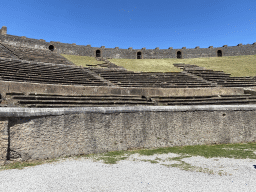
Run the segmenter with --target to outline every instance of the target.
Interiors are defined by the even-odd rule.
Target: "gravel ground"
[[[0,191],[10,192],[17,191],[38,191],[42,192],[47,191],[59,191],[63,192],[70,191],[135,191],[189,191],[246,191],[255,191],[256,187],[256,163],[255,159],[245,159],[213,158],[208,159],[199,156],[186,158],[173,161],[167,159],[180,156],[176,154],[171,153],[151,156],[141,156],[137,154],[130,155],[128,159],[120,161],[116,164],[111,165],[105,164],[100,161],[95,162],[91,159],[87,159],[83,158],[75,160],[71,158],[51,163],[40,165],[33,167],[27,167],[21,170],[10,170],[0,171]],[[184,162],[196,167],[200,167],[213,170],[213,174],[191,171],[186,171],[179,168],[166,166],[160,164],[182,164]],[[152,163],[146,161],[148,160],[156,160],[157,157],[158,163]],[[218,176],[219,171],[228,173],[226,175]]]

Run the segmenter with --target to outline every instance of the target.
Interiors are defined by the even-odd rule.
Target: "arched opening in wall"
[[[222,57],[222,51],[220,50],[217,51],[217,56],[220,57]]]
[[[137,59],[142,59],[142,55],[141,52],[137,52]]]
[[[50,45],[49,48],[50,51],[54,51],[54,46],[52,45]]]
[[[96,57],[101,57],[101,51],[100,50],[96,50]]]
[[[177,54],[177,58],[181,59],[182,58],[182,54],[181,51],[178,51]]]

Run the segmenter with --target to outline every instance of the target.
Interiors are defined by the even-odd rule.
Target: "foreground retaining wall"
[[[122,107],[66,108],[44,109],[22,108],[0,108],[0,116],[9,120],[1,120],[0,129],[1,127],[0,138],[1,144],[0,157],[3,164],[8,159],[26,160],[31,159],[43,159],[71,155],[96,153],[119,150],[124,150],[136,148],[149,148],[188,145],[225,143],[256,142],[256,105],[246,105],[220,106],[217,105],[213,106],[178,106]],[[8,126],[8,133],[4,132]],[[5,142],[8,135],[7,140],[8,144]]]

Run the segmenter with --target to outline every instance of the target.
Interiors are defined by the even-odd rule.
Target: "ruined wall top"
[[[0,34],[2,35],[6,35],[7,33],[7,28],[8,27],[4,26],[0,29]]]
[[[36,39],[28,38],[24,36],[19,36],[11,35],[7,34],[7,27],[3,26],[0,30],[0,42],[15,46],[32,48],[37,49],[50,49],[50,47],[53,47],[55,52],[62,54],[74,55],[87,56],[97,57],[96,52],[98,49],[100,52],[100,57],[115,58],[138,59],[136,54],[141,52],[141,59],[156,58],[177,58],[177,53],[181,54],[179,58],[187,58],[210,57],[214,57],[218,56],[218,51],[222,53],[222,56],[250,55],[256,55],[256,43],[244,45],[240,43],[236,46],[230,46],[224,45],[220,47],[216,47],[210,46],[207,48],[200,48],[198,45],[194,48],[186,48],[185,46],[179,49],[173,49],[173,47],[169,47],[168,49],[160,49],[157,47],[154,49],[146,49],[146,47],[139,49],[134,49],[130,47],[126,49],[120,49],[119,47],[111,48],[105,48],[105,46],[97,47],[93,47],[90,45],[77,45],[74,43],[62,43],[58,41],[53,41],[47,42],[42,39]]]

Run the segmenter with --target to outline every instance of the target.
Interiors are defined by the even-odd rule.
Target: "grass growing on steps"
[[[109,59],[109,61],[125,68],[128,70],[138,72],[179,72],[183,70],[181,70],[173,66],[174,63],[179,63],[192,64],[207,68],[212,70],[219,71],[223,71],[230,74],[235,77],[250,76],[256,76],[256,55],[246,55],[242,56],[235,56],[213,57],[208,57],[185,59],[177,59],[173,58],[167,59]],[[99,64],[105,61],[97,61],[94,57],[90,57],[70,55],[62,55],[74,63],[79,66],[86,66],[86,64]]]
[[[256,76],[256,55],[247,55],[243,56],[238,56],[216,57],[204,57],[200,58],[182,59],[177,59],[173,58],[169,59],[140,59],[142,60],[134,59],[135,60],[129,59],[114,59],[108,60],[127,69],[132,71],[155,72],[173,72],[177,71],[178,72],[177,68],[172,65],[175,63],[181,63],[198,65],[198,66],[217,71],[223,71],[226,73],[230,74],[235,77],[250,76]]]
[[[87,64],[91,64],[95,65],[96,64],[101,64],[105,62],[103,61],[98,61],[94,58],[96,57],[82,56],[72,55],[68,55],[62,54],[62,56],[63,56],[67,59],[74,63],[75,65],[85,67],[89,67],[85,65]]]
[[[105,164],[116,164],[118,161],[127,159],[130,155],[138,153],[138,154],[143,155],[150,156],[156,154],[163,154],[174,153],[182,155],[179,157],[170,158],[169,160],[173,160],[182,162],[180,164],[164,165],[167,166],[176,167],[180,168],[184,170],[204,171],[198,167],[194,167],[181,160],[184,158],[195,156],[202,156],[206,158],[218,157],[222,157],[240,159],[245,159],[247,158],[252,159],[256,159],[256,142],[252,143],[245,143],[229,144],[207,145],[183,146],[170,147],[153,149],[141,149],[122,151],[113,151],[105,153],[97,154],[82,155],[72,156],[72,159],[77,159],[85,157],[86,158],[91,158],[95,161],[98,161],[102,160]],[[0,170],[15,169],[22,169],[25,167],[34,166],[47,163],[57,162],[60,160],[69,158],[71,156],[62,157],[48,160],[39,160],[27,162],[17,162],[8,164],[4,166],[0,166]],[[153,160],[145,160],[153,163],[157,163],[159,159]],[[213,171],[210,170],[206,170],[208,174]]]

